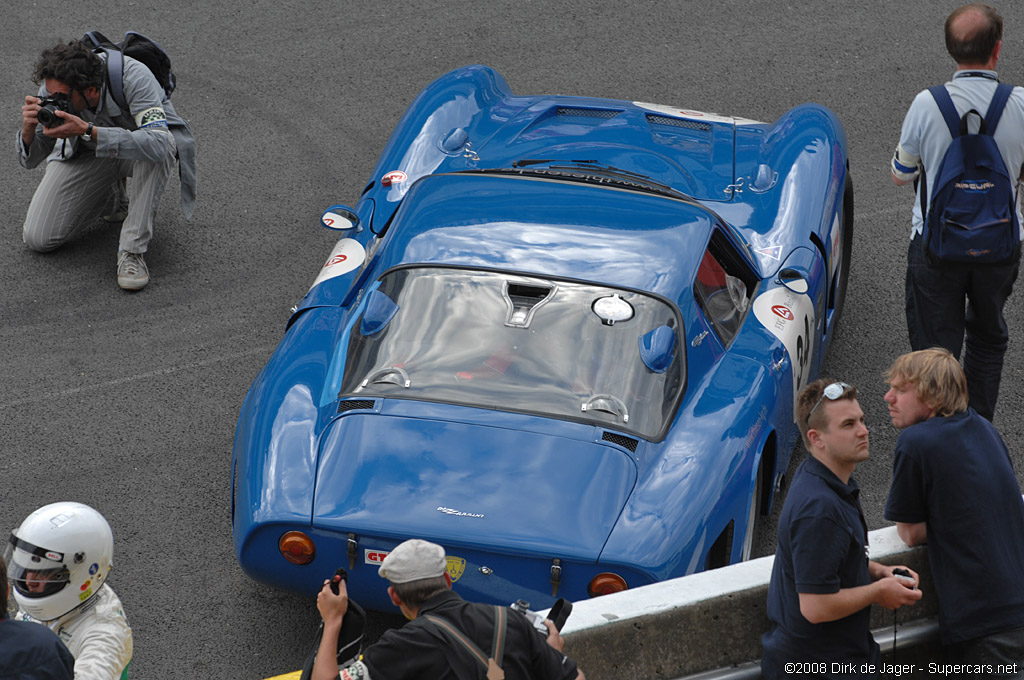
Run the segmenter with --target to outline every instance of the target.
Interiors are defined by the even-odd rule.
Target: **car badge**
[[[466,564],[466,560],[462,558],[450,556],[446,556],[446,570],[453,582],[457,582],[464,572]]]
[[[479,513],[474,513],[461,511],[443,506],[438,506],[437,511],[450,515],[464,517],[479,518],[483,518],[485,514]]]

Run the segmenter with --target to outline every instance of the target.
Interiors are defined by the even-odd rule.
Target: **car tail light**
[[[590,597],[596,597],[626,590],[628,587],[626,581],[620,576],[616,574],[608,572],[604,572],[595,576],[588,585],[588,593]]]
[[[279,549],[283,557],[289,562],[300,565],[306,565],[314,560],[316,552],[316,548],[311,538],[302,532],[298,531],[289,531],[283,535],[279,541]]]

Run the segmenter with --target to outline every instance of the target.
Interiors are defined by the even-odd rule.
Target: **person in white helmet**
[[[75,658],[75,680],[126,680],[133,651],[132,632],[119,599],[106,580],[112,567],[113,537],[109,524],[101,514],[89,506],[74,502],[59,502],[44,506],[31,514],[11,534],[4,555],[15,602],[18,607],[16,619],[44,624],[62,639]]]

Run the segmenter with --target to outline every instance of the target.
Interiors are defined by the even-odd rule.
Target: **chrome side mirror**
[[[339,204],[330,207],[322,214],[321,221],[322,226],[330,230],[343,232],[359,228],[360,224],[359,218],[351,207]]]

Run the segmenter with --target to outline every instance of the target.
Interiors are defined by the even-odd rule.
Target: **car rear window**
[[[436,401],[581,421],[654,439],[663,438],[685,384],[682,322],[675,308],[656,296],[585,283],[498,272],[442,267],[399,268],[386,274],[361,304],[360,315],[351,327],[340,396],[376,396]]]

